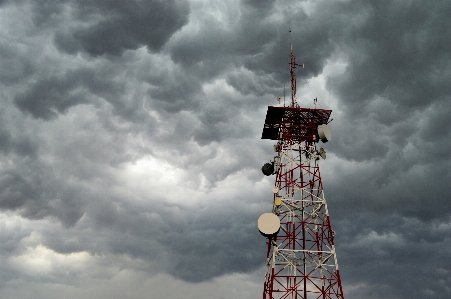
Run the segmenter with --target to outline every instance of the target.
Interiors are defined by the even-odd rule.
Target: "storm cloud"
[[[5,298],[148,298],[151,292],[154,298],[256,298],[263,290],[266,244],[255,226],[259,214],[270,211],[273,177],[263,177],[260,168],[273,154],[271,142],[260,139],[267,106],[277,104],[276,98],[290,93],[289,59],[290,43],[298,62],[306,65],[297,72],[298,104],[311,108],[316,97],[320,108],[332,109],[332,141],[326,144],[327,159],[320,164],[335,240],[345,298],[449,298],[451,294],[451,198],[451,118],[451,54],[451,3],[411,1],[208,1],[197,0],[149,1],[0,1],[0,259],[0,297]]]

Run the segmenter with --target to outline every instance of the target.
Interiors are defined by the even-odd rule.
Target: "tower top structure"
[[[318,130],[318,126],[330,123],[329,118],[333,110],[310,108],[302,108],[298,105],[296,97],[296,67],[300,65],[303,69],[305,64],[297,64],[295,55],[292,52],[292,45],[290,42],[290,58],[289,67],[291,78],[291,102],[289,106],[269,106],[268,108],[262,135],[262,139],[279,140],[290,140],[293,142],[300,142],[304,141],[311,142],[315,142],[319,140]]]

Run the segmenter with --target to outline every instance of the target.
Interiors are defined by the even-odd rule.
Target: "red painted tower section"
[[[344,298],[334,243],[334,232],[331,225],[320,172],[319,164],[326,156],[323,148],[317,149],[317,144],[331,139],[328,126],[331,110],[307,108],[300,108],[296,101],[296,79],[295,74],[296,64],[294,55],[290,53],[290,65],[292,97],[290,106],[268,107],[262,138],[277,141],[273,148],[276,154],[266,169],[261,168],[266,175],[275,175],[272,215],[277,223],[277,229],[272,228],[263,218],[259,223],[260,232],[267,237],[267,254],[266,271],[263,294],[263,299],[271,299]]]

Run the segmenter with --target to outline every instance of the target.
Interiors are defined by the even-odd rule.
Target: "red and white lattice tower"
[[[290,53],[290,65],[292,98],[290,106],[269,106],[261,139],[277,140],[274,146],[276,156],[261,169],[265,175],[275,174],[274,196],[272,212],[263,214],[259,219],[258,224],[260,232],[267,237],[267,254],[266,271],[263,294],[263,299],[271,299],[344,298],[342,288],[334,244],[334,231],[332,230],[319,167],[319,162],[326,157],[323,148],[317,149],[318,141],[327,142],[330,138],[330,132],[327,126],[332,111],[313,108],[300,108],[296,101],[296,67],[295,56]]]

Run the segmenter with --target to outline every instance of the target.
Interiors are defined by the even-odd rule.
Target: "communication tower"
[[[326,153],[323,148],[317,149],[317,143],[320,141],[324,143],[332,139],[328,126],[331,110],[319,109],[313,108],[301,108],[296,101],[296,66],[304,66],[296,64],[295,57],[290,50],[291,102],[290,106],[269,106],[261,138],[278,141],[274,146],[275,156],[261,168],[265,175],[275,175],[275,183],[273,189],[273,203],[272,212],[261,215],[258,221],[258,227],[261,234],[267,237],[266,272],[262,299],[273,299],[344,298],[334,243],[334,231],[332,230],[319,167],[319,161],[326,158]]]

